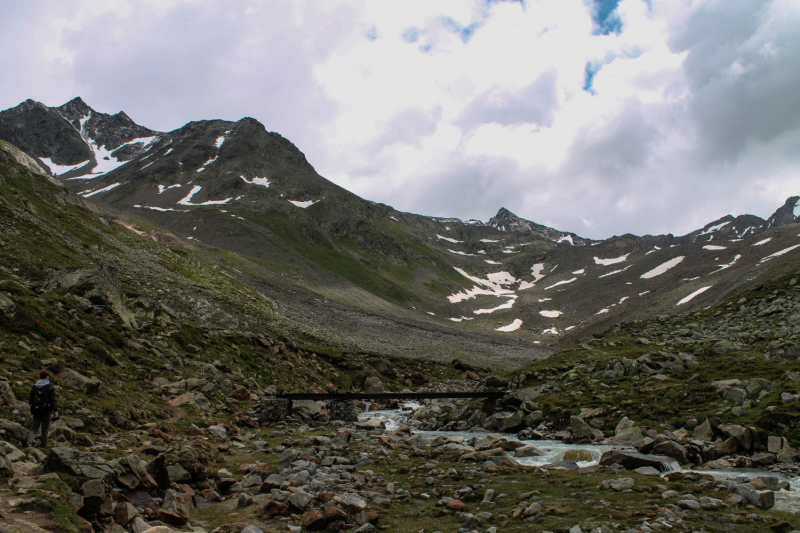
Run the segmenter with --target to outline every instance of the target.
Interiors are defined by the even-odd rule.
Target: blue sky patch
[[[421,33],[421,30],[415,27],[412,27],[405,30],[402,35],[403,40],[408,43],[414,43],[418,41]]]
[[[583,89],[593,95],[597,94],[593,88],[593,81],[596,74],[602,67],[602,63],[598,63],[590,61],[587,62],[585,67],[584,84]]]
[[[592,34],[601,35],[608,35],[611,33],[621,33],[623,24],[622,20],[616,10],[619,4],[619,0],[590,0],[591,13],[595,26]]]
[[[463,26],[451,17],[442,17],[441,21],[444,27],[448,29],[454,33],[458,34],[464,43],[468,42],[474,33],[481,25],[481,23],[477,22],[470,23],[469,25]]]

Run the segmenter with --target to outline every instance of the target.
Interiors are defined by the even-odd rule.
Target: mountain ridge
[[[193,121],[170,132],[158,132],[136,125],[122,111],[113,116],[96,112],[78,97],[55,109],[30,101],[0,113],[0,138],[27,141],[28,153],[52,172],[65,186],[88,201],[109,207],[118,215],[162,227],[197,247],[211,246],[234,254],[224,261],[244,265],[225,271],[267,291],[293,318],[324,322],[328,328],[372,347],[382,333],[364,325],[384,320],[395,328],[391,336],[394,349],[407,355],[403,331],[426,331],[474,333],[515,340],[533,350],[590,333],[609,321],[635,319],[669,311],[694,291],[703,290],[682,304],[688,310],[700,308],[751,282],[783,260],[763,260],[792,246],[792,234],[782,229],[798,222],[794,212],[798,197],[791,197],[767,221],[751,215],[727,215],[683,236],[627,234],[594,241],[527,220],[502,207],[487,223],[406,213],[361,198],[321,177],[296,145],[254,119]],[[319,308],[316,299],[328,303]]]

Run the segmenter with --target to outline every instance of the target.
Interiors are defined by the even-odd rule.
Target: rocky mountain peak
[[[86,117],[95,111],[83,101],[79,96],[62,105],[56,108],[55,108],[59,113],[72,123],[74,123],[85,117]]]
[[[800,218],[800,196],[792,196],[787,199],[783,206],[780,207],[767,221],[767,227],[769,228],[795,222]]]

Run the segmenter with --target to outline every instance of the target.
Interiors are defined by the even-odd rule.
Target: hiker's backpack
[[[51,408],[49,396],[49,392],[52,386],[51,383],[43,387],[34,387],[32,400],[30,403],[30,410],[33,415],[38,416],[43,416],[50,412]]]

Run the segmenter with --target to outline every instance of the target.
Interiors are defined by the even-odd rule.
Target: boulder
[[[4,431],[6,435],[11,437],[15,440],[20,443],[26,442],[28,434],[28,430],[20,424],[3,419],[0,419],[0,431]]]
[[[66,386],[79,391],[83,394],[90,394],[95,392],[101,387],[101,381],[98,379],[85,376],[76,371],[64,367],[57,375],[60,381]]]
[[[301,520],[303,527],[309,530],[320,530],[326,527],[328,521],[325,515],[320,511],[315,509],[309,511],[302,515]]]
[[[364,510],[367,505],[367,501],[362,497],[357,494],[349,492],[345,492],[334,497],[334,501],[347,508],[360,511]]]
[[[227,397],[237,401],[245,401],[250,399],[250,394],[247,388],[243,387],[240,387],[233,390],[227,394]]]
[[[376,393],[381,393],[385,391],[384,385],[382,381],[379,377],[375,376],[368,376],[365,381],[364,386],[364,391],[369,394]]]
[[[79,291],[77,295],[95,304],[103,304],[117,315],[123,322],[125,326],[134,328],[138,327],[133,313],[127,308],[121,282],[117,274],[116,269],[110,266],[102,266],[95,268],[68,268],[53,274],[42,288],[42,292],[61,291],[67,292],[74,288]]]
[[[721,443],[711,447],[703,452],[703,457],[705,461],[712,461],[722,457],[736,453],[738,445],[735,438],[731,437]]]
[[[119,502],[114,510],[114,521],[121,526],[126,526],[138,515],[138,511],[134,506],[127,502]]]
[[[534,446],[534,445],[528,444],[514,450],[514,456],[517,458],[539,456],[543,455],[543,452]]]
[[[172,489],[168,489],[163,500],[163,508],[165,509],[174,511],[185,517],[191,516],[196,511],[192,495],[185,493],[176,491]]]
[[[617,492],[628,490],[633,488],[635,484],[634,479],[625,477],[627,478],[620,478],[609,480],[608,483],[611,489]]]
[[[592,438],[592,428],[582,419],[578,416],[570,416],[570,427],[573,441],[590,441]]]
[[[659,444],[652,449],[650,453],[657,455],[661,455],[669,457],[677,461],[681,464],[684,464],[688,462],[687,452],[685,448],[673,440],[668,440]]]
[[[397,375],[396,371],[393,368],[389,360],[385,358],[381,357],[374,357],[369,360],[369,362],[374,369],[380,374],[386,376],[390,378],[395,378]]]
[[[709,420],[707,419],[695,428],[693,432],[693,439],[700,441],[711,441],[713,438],[713,428]]]
[[[670,471],[674,462],[672,458],[660,455],[642,454],[637,452],[621,450],[610,450],[603,453],[599,462],[600,466],[608,466],[614,464],[619,464],[628,470],[632,470],[644,466],[650,466],[662,472]]]

